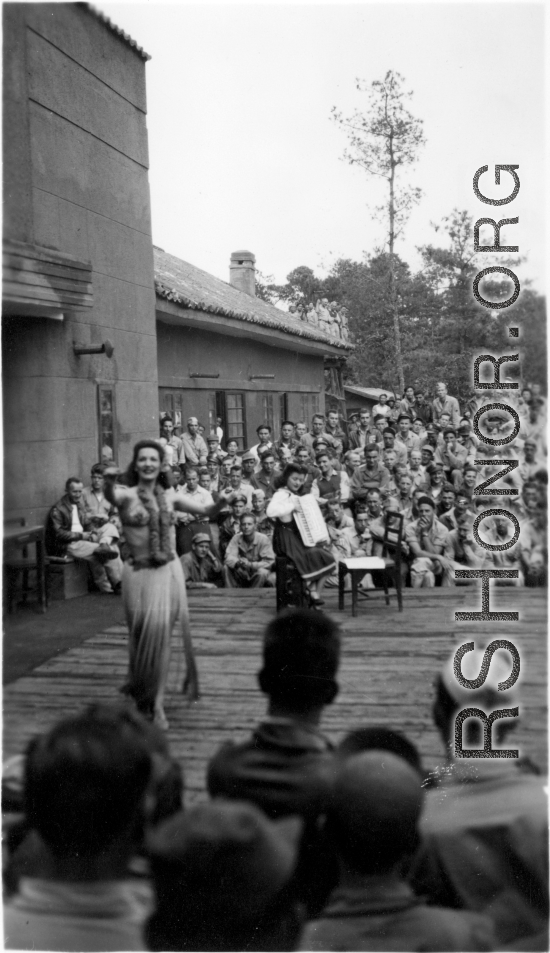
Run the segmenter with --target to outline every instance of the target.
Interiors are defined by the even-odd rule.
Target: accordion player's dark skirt
[[[293,519],[289,524],[276,520],[273,539],[273,548],[277,556],[284,556],[293,562],[299,575],[306,581],[314,581],[334,572],[336,568],[336,563],[332,555],[326,550],[319,546],[307,547],[303,544],[298,527]]]

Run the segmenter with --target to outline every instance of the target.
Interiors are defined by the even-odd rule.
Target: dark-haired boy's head
[[[338,670],[340,651],[340,638],[337,626],[329,617],[317,611],[301,609],[291,609],[277,615],[268,625],[264,636],[263,655],[263,666],[259,674],[259,683],[262,690],[269,697],[272,706],[294,712],[303,711],[319,708],[332,702],[338,691],[336,676]]]
[[[389,873],[403,859],[414,852],[418,844],[417,826],[423,805],[423,793],[419,773],[402,758],[385,750],[371,750],[354,755],[345,761],[335,782],[331,807],[329,813],[329,824],[342,865],[348,871],[364,875]]]
[[[150,742],[130,718],[122,717],[117,709],[106,706],[62,721],[49,732],[31,741],[27,751],[25,771],[25,808],[29,823],[38,832],[54,857],[61,859],[76,858],[81,861],[92,860],[108,851],[116,841],[125,840],[131,843],[143,818],[145,795],[152,776],[152,755]]]
[[[362,752],[376,749],[388,751],[408,762],[419,774],[423,779],[424,775],[420,755],[415,745],[402,733],[382,726],[360,727],[348,733],[340,743],[337,750],[340,757],[345,759]]]

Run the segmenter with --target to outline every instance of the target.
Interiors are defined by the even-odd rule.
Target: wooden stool
[[[293,563],[284,556],[276,557],[276,603],[277,613],[288,607],[301,607],[306,608],[309,604],[309,597],[302,580]]]

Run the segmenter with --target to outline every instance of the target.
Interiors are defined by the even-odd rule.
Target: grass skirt
[[[188,624],[188,612],[185,582],[180,560],[176,558],[162,566],[155,568],[135,568],[127,562],[124,566],[122,584],[123,603],[129,631],[129,676],[124,691],[134,698],[139,709],[148,715],[153,713],[155,699],[160,688],[168,687],[176,691],[183,672],[182,646],[183,642],[183,626]]]

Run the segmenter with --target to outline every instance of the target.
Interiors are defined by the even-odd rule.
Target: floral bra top
[[[126,498],[119,506],[119,511],[122,524],[126,526],[139,527],[147,526],[151,520],[151,515],[139,500],[132,498]],[[170,509],[170,523],[173,524],[176,518],[175,513]]]

